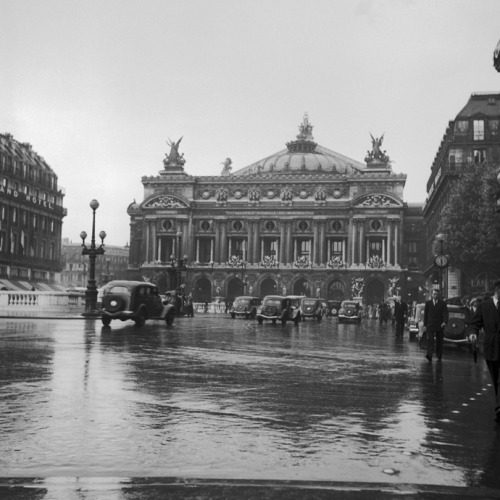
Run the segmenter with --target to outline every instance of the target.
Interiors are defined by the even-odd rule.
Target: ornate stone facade
[[[220,176],[191,177],[184,170],[184,158],[176,151],[178,162],[171,156],[158,176],[143,177],[144,201],[128,206],[131,223],[130,277],[152,280],[164,290],[180,283],[200,301],[211,300],[218,295],[229,297],[245,294],[263,295],[277,293],[302,294],[336,300],[355,297],[369,305],[388,298],[391,280],[395,278],[402,284],[397,293],[418,293],[418,280],[410,277],[417,274],[424,247],[420,232],[411,232],[407,242],[403,229],[409,209],[413,218],[419,218],[418,208],[410,208],[402,201],[406,176],[392,172],[389,157],[378,149],[368,155],[369,161],[362,163],[318,145],[313,140],[312,127],[306,115],[295,140],[289,142],[286,149],[234,172],[231,160],[227,158]],[[186,269],[178,267],[181,261],[188,264]]]

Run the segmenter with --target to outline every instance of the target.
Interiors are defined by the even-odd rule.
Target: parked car
[[[330,300],[326,303],[328,304],[327,309],[327,315],[330,316],[334,317],[338,317],[339,310],[341,306],[342,302],[343,301],[337,300]]]
[[[234,319],[236,316],[240,316],[253,319],[256,317],[258,307],[261,305],[262,301],[260,298],[251,296],[240,296],[235,299],[230,310],[231,317]]]
[[[300,307],[300,311],[301,319],[304,320],[307,318],[314,318],[318,321],[322,321],[323,311],[323,304],[321,299],[315,298],[302,297]]]
[[[468,325],[470,322],[470,312],[465,306],[452,304],[448,304],[448,322],[444,330],[444,343],[453,344],[458,347],[467,346],[471,349],[471,342],[468,336]],[[421,315],[422,319],[421,323],[421,327],[419,331],[419,338],[420,344],[426,343],[427,335],[423,331],[423,319],[425,304],[420,304],[423,305]]]
[[[471,319],[469,310],[464,305],[448,305],[448,315],[449,317],[448,322],[444,330],[444,342],[455,344],[458,347],[465,345],[470,346],[470,341],[467,333],[468,325]]]
[[[278,319],[284,326],[288,320],[293,320],[297,325],[300,320],[299,308],[292,307],[293,300],[289,297],[286,297],[274,295],[267,295],[263,300],[257,311],[257,320],[259,324],[262,324],[264,320],[270,320],[274,325]]]
[[[122,280],[108,282],[103,290],[101,314],[101,318],[103,325],[108,326],[114,318],[122,321],[129,320],[133,320],[137,326],[142,326],[147,319],[161,319],[165,320],[167,324],[172,324],[175,312],[173,304],[164,304],[156,286],[150,283],[135,281],[129,281]]]
[[[355,301],[349,300],[344,300],[341,304],[338,315],[339,323],[347,321],[354,321],[361,322],[361,315],[359,303]]]
[[[408,323],[410,340],[416,337],[420,340],[422,336],[423,331],[423,327],[424,313],[425,303],[416,304],[413,315],[409,319]]]

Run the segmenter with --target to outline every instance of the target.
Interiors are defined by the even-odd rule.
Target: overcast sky
[[[107,244],[122,245],[129,241],[129,219],[125,209],[134,200],[143,201],[142,175],[158,175],[169,148],[165,141],[182,139],[180,150],[186,158],[185,170],[192,175],[220,175],[224,158],[231,157],[234,171],[282,149],[287,141],[295,139],[305,111],[309,114],[315,140],[322,146],[362,162],[371,145],[370,135],[385,135],[383,147],[391,158],[394,172],[406,173],[405,202],[424,202],[431,165],[449,121],[454,118],[474,91],[500,91],[500,75],[492,66],[493,51],[500,37],[500,0],[59,0],[0,0],[0,133],[11,133],[19,142],[29,142],[54,170],[66,192],[63,236],[78,242],[80,230],[91,231],[91,199],[99,200],[96,229],[108,232]]]

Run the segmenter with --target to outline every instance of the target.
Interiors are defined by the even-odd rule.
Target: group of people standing
[[[470,339],[472,343],[477,343],[477,338],[481,330],[484,332],[484,356],[490,375],[494,389],[495,397],[495,421],[500,424],[500,401],[499,394],[500,360],[500,279],[494,283],[494,292],[493,296],[484,300],[480,303],[471,303],[470,310],[472,317],[468,326]],[[431,299],[426,302],[424,312],[424,330],[427,335],[427,349],[426,358],[430,364],[435,350],[438,361],[442,359],[443,349],[444,329],[448,322],[448,309],[446,303],[440,296],[439,290],[433,290]]]
[[[394,310],[392,311],[388,303],[384,302],[380,303],[377,309],[379,321],[380,325],[387,324],[391,318],[392,323],[396,330],[396,337],[402,337],[404,333],[404,327],[408,317],[408,304],[398,297],[394,303]]]

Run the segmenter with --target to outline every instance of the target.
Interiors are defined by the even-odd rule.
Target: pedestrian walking
[[[500,279],[494,283],[494,296],[479,303],[478,307],[469,325],[476,337],[473,342],[477,340],[477,335],[482,327],[484,331],[484,356],[491,378],[494,387],[495,397],[495,421],[500,424],[500,401],[498,393],[500,369]]]
[[[394,312],[396,331],[396,337],[403,337],[404,332],[404,328],[408,314],[408,306],[406,302],[398,298],[395,302],[395,307]]]
[[[432,362],[432,357],[435,349],[438,360],[442,360],[444,333],[444,329],[448,321],[448,309],[445,301],[440,298],[440,292],[437,288],[432,291],[432,298],[425,303],[424,314],[424,325],[423,330],[427,335],[427,352],[426,357],[429,362]]]
[[[188,294],[186,301],[186,305],[187,315],[189,317],[194,317],[194,307],[192,293]]]
[[[379,305],[378,310],[378,312],[380,327],[384,322],[387,327],[387,323],[390,317],[390,309],[388,305],[383,300]]]

